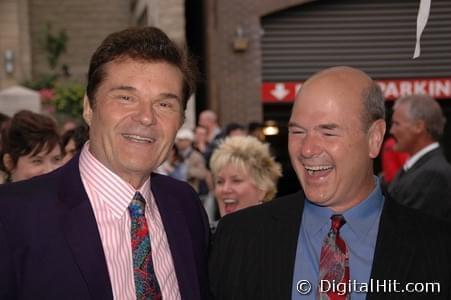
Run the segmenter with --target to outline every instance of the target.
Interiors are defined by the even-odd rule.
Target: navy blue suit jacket
[[[102,245],[94,214],[80,176],[77,156],[66,165],[52,173],[25,181],[12,184],[7,184],[0,187],[0,299],[113,299],[112,290]],[[207,255],[209,239],[208,221],[197,196],[189,185],[162,175],[152,174],[151,188],[157,203],[168,239],[182,299],[208,299]]]
[[[291,300],[294,268],[299,232],[302,221],[305,196],[302,191],[258,206],[251,207],[226,216],[220,222],[214,237],[210,257],[210,281],[213,297],[217,300],[246,300],[250,299],[269,300]],[[385,202],[380,219],[379,230],[372,265],[371,278],[381,283],[396,280],[399,284],[414,283],[440,283],[440,293],[382,293],[367,293],[367,300],[382,299],[426,299],[451,300],[451,237],[449,224],[399,204],[386,196]]]

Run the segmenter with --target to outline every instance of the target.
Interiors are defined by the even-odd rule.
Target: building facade
[[[77,82],[85,83],[90,56],[98,45],[109,33],[137,25],[151,25],[160,27],[173,39],[183,46],[185,42],[185,29],[184,0],[65,0],[1,0],[0,5],[0,60],[2,64],[0,72],[0,90],[13,85],[19,85],[28,80],[36,80],[41,76],[51,72],[55,72]],[[46,26],[50,26],[49,32],[54,36],[58,36],[63,30],[67,36],[66,50],[61,56],[55,69],[51,70],[47,57],[48,53],[45,49]]]
[[[253,120],[276,121],[280,130],[279,136],[269,137],[269,141],[275,146],[279,159],[291,175],[286,147],[287,135],[286,127],[295,93],[309,76],[324,68],[340,65],[348,65],[362,69],[379,82],[386,95],[389,121],[393,100],[403,95],[413,93],[428,93],[440,101],[448,120],[451,120],[451,37],[451,2],[446,0],[433,0],[427,25],[421,39],[421,56],[413,60],[416,39],[417,17],[420,2],[408,0],[310,0],[262,0],[257,2],[248,0],[205,0],[207,43],[206,55],[207,59],[208,96],[209,106],[219,112],[221,124],[232,122],[246,123]],[[449,159],[451,157],[451,122],[447,123],[443,142]]]
[[[341,1],[325,0],[314,1],[264,0],[255,5],[255,1],[239,1],[205,0],[207,24],[207,57],[208,99],[211,107],[220,112],[222,122],[261,120],[286,116],[281,110],[289,109],[295,92],[301,82],[320,69],[336,65],[351,65],[362,69],[380,81],[389,101],[410,92],[426,92],[439,99],[451,99],[451,41],[447,36],[451,35],[451,2],[444,0],[432,0],[431,13],[421,43],[422,55],[416,59],[412,59],[415,46],[416,22],[419,2],[407,0],[386,1],[374,0],[345,0]]]

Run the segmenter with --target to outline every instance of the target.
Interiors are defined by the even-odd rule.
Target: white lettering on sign
[[[406,95],[417,94],[426,94],[436,99],[451,99],[451,77],[447,77],[443,78],[421,79],[405,79],[375,80],[380,86],[386,100],[395,100]],[[262,94],[263,102],[267,103],[276,102],[293,102],[295,97],[301,88],[303,83],[301,82],[278,82],[274,83],[268,82],[264,82],[262,86]]]

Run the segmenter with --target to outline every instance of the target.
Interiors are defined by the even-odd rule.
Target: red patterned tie
[[[320,261],[319,281],[323,280],[327,282],[327,286],[334,284],[342,283],[347,286],[350,276],[349,266],[348,251],[346,244],[340,236],[339,231],[340,229],[346,222],[342,215],[333,215],[331,218],[331,227],[329,232],[325,239],[321,250]],[[322,292],[318,289],[318,295],[317,299],[341,299],[350,299],[349,291],[343,292],[342,290],[333,292],[335,291]]]
[[[145,210],[145,200],[139,192],[136,192],[131,203],[128,208],[131,218],[131,235],[135,288],[136,288],[136,300],[161,300],[162,296],[159,284],[153,266],[149,231],[144,212]]]

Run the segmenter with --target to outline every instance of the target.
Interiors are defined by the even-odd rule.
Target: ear
[[[14,161],[9,153],[5,153],[7,154],[4,154],[2,160],[3,160],[3,164],[10,174],[15,167]]]
[[[380,151],[383,141],[386,130],[386,124],[385,120],[379,119],[374,122],[371,126],[368,131],[369,155],[372,159],[376,158],[378,155]]]
[[[83,102],[83,117],[86,123],[90,126],[91,126],[92,114],[92,110],[91,106],[89,102],[89,100],[86,94],[85,94]]]
[[[414,122],[414,132],[418,134],[420,134],[424,132],[427,132],[426,125],[424,120],[417,120],[415,121]]]

